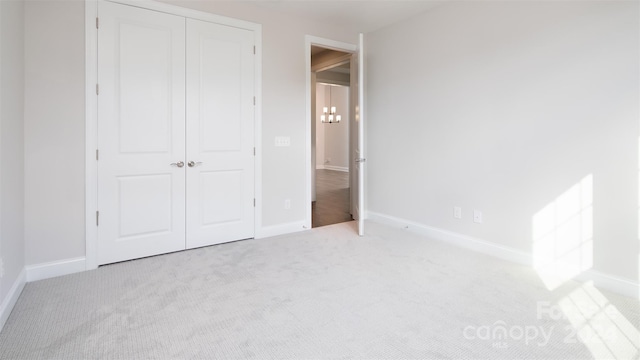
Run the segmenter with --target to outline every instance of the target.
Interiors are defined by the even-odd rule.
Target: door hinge
[[[99,29],[99,19],[100,18],[96,17],[96,29]]]
[[[99,211],[96,211],[96,226],[99,226]]]
[[[96,84],[96,95],[99,95],[99,84]]]
[[[253,49],[253,53],[255,56],[256,52],[256,47],[254,44]]]
[[[256,98],[254,95],[253,100],[253,104],[255,107],[256,103]]]
[[[98,162],[99,158],[99,151],[100,150],[96,149],[96,159]]]
[[[256,149],[254,146],[253,150],[253,154],[255,157],[256,153]]]
[[[253,205],[255,208],[256,204],[256,200],[254,197],[253,201]]]

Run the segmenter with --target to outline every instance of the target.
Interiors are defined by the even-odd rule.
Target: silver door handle
[[[189,161],[188,164],[189,167],[194,167],[202,164],[204,162],[199,162]]]
[[[184,166],[184,162],[182,161],[175,163],[171,163],[170,166],[177,166],[178,168],[182,168]]]
[[[366,162],[366,158],[356,158],[355,161],[357,163],[362,163]]]

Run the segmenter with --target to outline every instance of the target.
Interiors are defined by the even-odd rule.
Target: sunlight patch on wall
[[[593,264],[593,177],[591,173],[559,196],[533,216],[533,257],[534,267],[549,290],[553,290],[582,272],[591,268]]]
[[[596,359],[637,359],[640,355],[640,332],[607,298],[590,283],[586,283],[559,301],[558,305],[573,328],[573,333],[565,339],[576,339],[584,344]]]

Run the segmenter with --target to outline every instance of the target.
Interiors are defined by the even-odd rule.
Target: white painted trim
[[[86,263],[85,257],[77,257],[79,258],[74,258],[38,264],[26,266],[26,278],[27,282],[31,282],[76,273],[85,271],[86,267],[85,261]]]
[[[323,165],[317,165],[316,167],[316,171],[317,170],[325,169],[325,166]]]
[[[95,87],[97,83],[97,30],[95,26],[98,5],[96,0],[85,0],[85,7],[85,120],[85,242],[86,270],[96,269],[98,265],[97,258],[97,227],[95,223],[96,212],[98,208],[97,197],[97,163],[95,159],[97,146],[97,99],[95,93]]]
[[[616,293],[640,300],[640,284],[630,280],[607,274],[594,270],[589,270],[582,273],[575,278],[575,280],[583,282],[593,282],[594,286]]]
[[[312,228],[306,226],[306,221],[299,221],[271,226],[263,227],[260,232],[260,233],[256,235],[256,239],[271,237],[281,235],[310,230]]]
[[[98,14],[98,2],[107,0],[85,0],[85,117],[85,229],[86,259],[84,263],[86,270],[96,269],[98,265],[97,247],[98,243],[97,228],[95,221],[96,211],[99,207],[97,200],[97,163],[95,159],[95,152],[97,148],[97,99],[95,93],[95,87],[97,83],[97,38],[98,34],[95,24],[95,19]],[[255,61],[255,90],[256,102],[255,106],[254,143],[256,150],[255,163],[255,183],[254,194],[256,201],[254,224],[254,234],[258,234],[262,228],[262,198],[263,194],[262,181],[262,53],[262,25],[250,22],[148,0],[110,0],[113,2],[161,12],[169,13],[189,18],[250,30],[254,32],[254,39],[256,48]]]
[[[528,266],[533,266],[533,257],[531,253],[496,244],[488,241],[418,223],[384,214],[368,211],[367,216],[368,220],[395,227],[399,227],[418,234],[423,235],[429,238],[447,243],[505,260]],[[588,270],[575,277],[574,280],[584,282],[591,281],[595,286],[629,297],[640,299],[640,283],[630,280],[592,270]]]
[[[316,45],[331,49],[345,52],[354,53],[359,50],[356,45],[308,35],[305,35],[305,81],[306,79],[305,92],[305,218],[304,225],[307,229],[311,229],[312,225],[312,174],[313,166],[311,156],[312,152],[311,129],[311,46]]]
[[[254,212],[254,237],[262,230],[263,214],[263,181],[262,164],[263,158],[262,135],[262,108],[263,104],[262,99],[262,45],[262,25],[258,25],[254,30],[254,39],[256,48],[255,61],[255,93],[256,101],[254,109],[254,144],[256,151],[254,162],[254,197],[256,201]]]
[[[354,53],[358,51],[357,45],[352,44],[333,40],[314,36],[306,35],[305,37],[305,41],[308,46],[309,50],[311,45],[316,45],[320,46],[334,50],[345,52]],[[309,68],[309,74],[310,72],[310,66]],[[310,56],[309,61],[310,63]]]
[[[23,290],[26,283],[26,272],[24,268],[20,273],[3,301],[0,305],[0,330],[1,332],[12,311],[19,297]]]
[[[324,169],[329,170],[344,172],[349,172],[349,168],[347,167],[336,166],[328,165],[324,165]]]
[[[305,102],[305,226],[310,229],[312,226],[312,202],[314,199],[312,192],[312,172],[313,162],[311,158],[312,154],[312,139],[311,116],[311,93],[311,39],[308,34],[305,38]]]
[[[101,1],[107,1],[136,7],[180,16],[193,19],[200,20],[243,29],[257,31],[261,31],[262,26],[259,24],[215,14],[168,4],[149,0],[98,0]]]
[[[369,220],[396,227],[399,227],[435,240],[446,242],[451,244],[510,261],[530,266],[532,266],[531,255],[524,252],[499,245],[469,236],[437,228],[407,220],[370,211],[367,214]]]

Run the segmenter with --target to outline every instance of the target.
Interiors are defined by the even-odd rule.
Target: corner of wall
[[[26,271],[24,268],[20,273],[18,277],[10,289],[7,295],[0,304],[0,330],[1,332],[12,311],[26,283]]]
[[[0,245],[2,257],[0,261],[0,330],[4,326],[26,282],[25,258],[24,223],[24,83],[24,12],[25,0],[0,2],[0,166]]]
[[[257,229],[256,230],[255,238],[259,239],[292,233],[309,230],[307,226],[305,220],[281,224],[271,226],[267,226]]]

